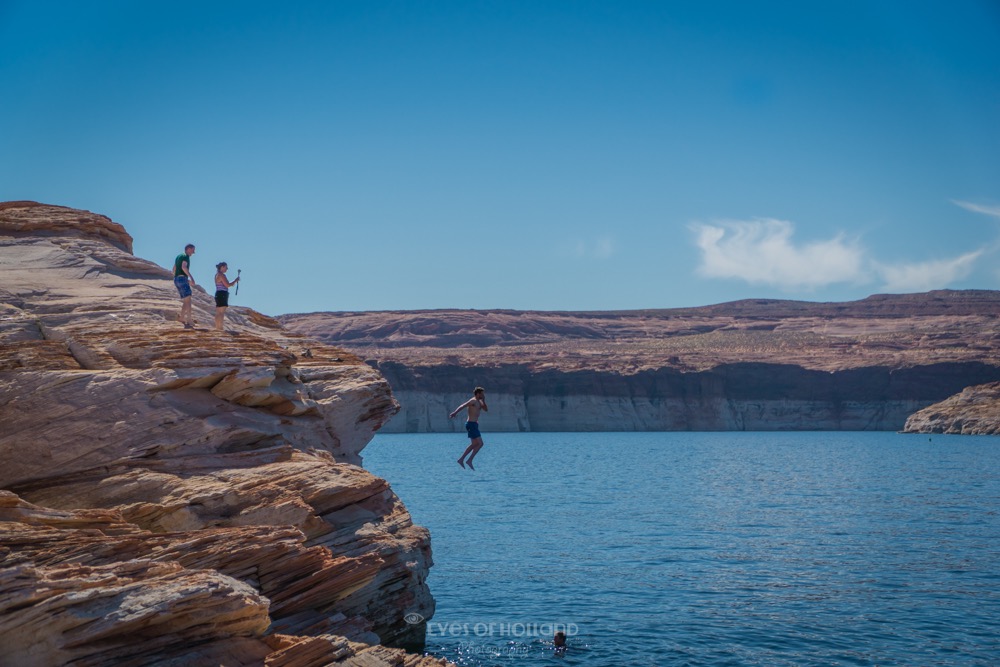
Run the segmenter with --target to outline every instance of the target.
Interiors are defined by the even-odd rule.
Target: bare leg
[[[477,451],[475,442],[481,439],[476,439],[468,446],[462,455],[458,460],[458,462],[464,469],[465,465],[463,460],[472,452],[474,457],[475,451]],[[469,460],[471,463],[471,456]]]
[[[186,326],[192,326],[192,312],[191,297],[189,296],[182,299],[181,320],[184,322]]]
[[[463,460],[473,449],[473,445],[470,444],[459,459],[458,458],[458,463],[464,467],[464,463]]]
[[[226,310],[226,307],[217,307],[215,317],[215,329],[221,331],[223,327],[224,318]]]
[[[472,462],[474,458],[478,453],[484,444],[482,438],[475,438],[467,451],[471,450],[471,454],[468,458],[466,462],[472,468]],[[463,457],[465,456],[463,453]]]

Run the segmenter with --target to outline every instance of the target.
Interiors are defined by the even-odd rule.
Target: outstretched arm
[[[477,399],[473,398],[468,400],[456,408],[454,411],[450,413],[449,418],[454,418],[458,412],[467,407],[471,404]]]

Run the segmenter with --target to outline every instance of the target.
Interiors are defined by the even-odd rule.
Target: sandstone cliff
[[[972,290],[902,295],[879,295],[848,303],[816,303],[769,300],[750,300],[699,308],[611,312],[411,311],[286,315],[278,318],[293,330],[348,348],[379,369],[388,380],[403,409],[385,428],[386,432],[455,431],[463,426],[446,416],[478,383],[488,388],[491,410],[482,420],[486,430],[900,430],[909,414],[974,384],[1000,380],[1000,292]]]
[[[82,211],[27,202],[0,203],[0,600],[0,665],[426,665],[443,663],[379,645],[420,645],[425,627],[404,622],[406,613],[431,618],[434,605],[425,581],[431,563],[429,539],[385,482],[360,468],[360,453],[375,431],[399,409],[383,377],[356,357],[285,331],[277,322],[246,308],[231,308],[227,332],[184,330],[176,320],[179,304],[169,271],[131,254],[131,236],[109,218]],[[212,299],[199,288],[193,298],[196,319],[206,326],[215,311]]]
[[[923,409],[908,418],[904,428],[905,433],[936,433],[986,435],[1000,435],[1000,383],[995,382],[966,388],[957,394]]]

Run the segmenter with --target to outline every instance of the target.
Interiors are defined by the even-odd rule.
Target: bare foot
[[[468,467],[472,470],[475,470],[474,466],[472,464],[472,460],[468,461],[467,462]]]
[[[462,459],[458,459],[460,460],[457,460],[458,463],[464,470],[465,466],[465,465]]]

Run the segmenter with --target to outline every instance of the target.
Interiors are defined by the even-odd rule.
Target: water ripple
[[[428,581],[437,600],[437,613],[429,626],[428,651],[471,667],[547,665],[682,665],[718,667],[724,665],[939,665],[1000,665],[1000,438],[935,436],[934,441],[887,433],[603,433],[599,434],[488,434],[475,472],[460,469],[453,461],[463,442],[443,435],[378,436],[364,453],[366,467],[389,480],[417,521],[432,530],[435,566]],[[551,628],[572,626],[566,654],[552,652]]]

